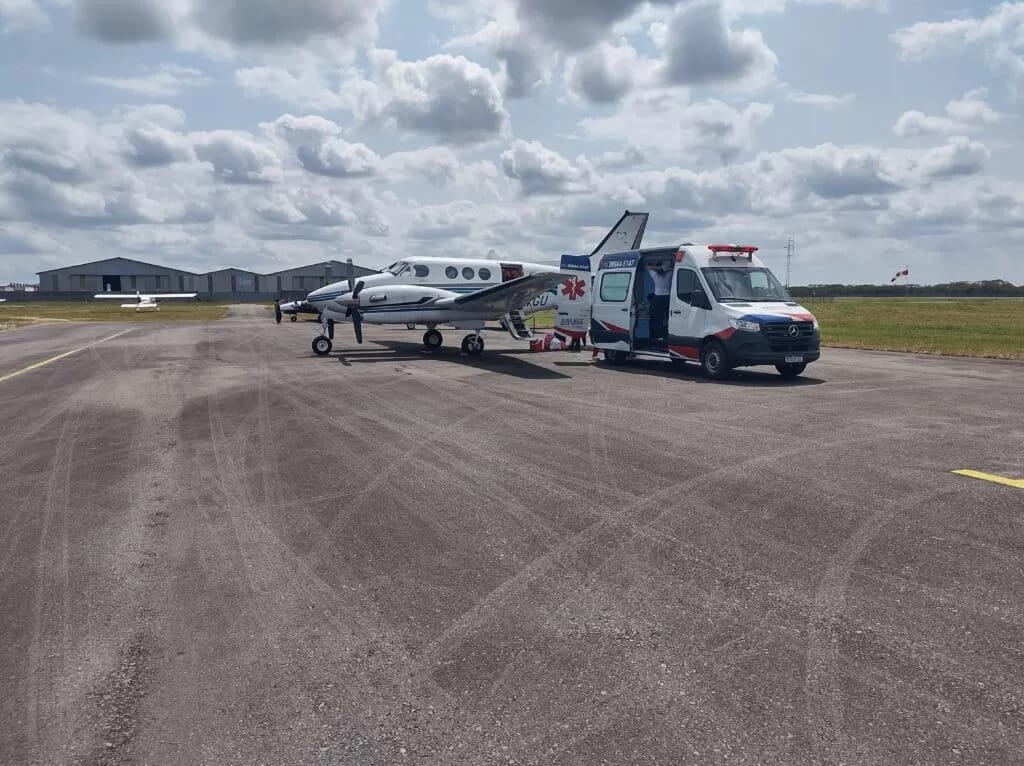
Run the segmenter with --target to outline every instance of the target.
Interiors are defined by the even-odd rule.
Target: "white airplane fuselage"
[[[372,324],[434,324],[482,326],[480,322],[496,318],[489,314],[485,316],[478,312],[428,308],[432,301],[465,295],[521,277],[542,273],[560,273],[559,266],[522,262],[504,262],[482,259],[419,257],[413,256],[397,262],[380,273],[356,278],[355,283],[364,283],[364,291],[380,292],[372,288],[388,287],[387,295],[380,308],[375,309],[371,301],[364,311],[363,321]],[[330,303],[351,293],[348,279],[325,286],[309,294],[306,299],[309,304],[336,321],[346,321],[345,315],[329,307]],[[533,300],[522,311],[526,314],[545,309],[539,300]]]

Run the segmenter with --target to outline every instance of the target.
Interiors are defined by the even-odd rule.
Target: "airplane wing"
[[[197,296],[197,293],[180,293],[176,294],[154,294],[143,297],[146,298],[159,300],[168,299],[180,299],[193,298]]]
[[[117,299],[122,300],[135,299],[138,297],[134,294],[124,294],[103,293],[94,295],[94,299]]]
[[[470,312],[491,313],[496,317],[521,308],[534,297],[565,282],[571,275],[558,272],[532,274],[461,296],[439,300],[436,305],[440,308],[453,309]]]

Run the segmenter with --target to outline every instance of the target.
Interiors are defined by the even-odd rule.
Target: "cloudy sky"
[[[33,280],[40,269],[119,255],[200,271],[232,265],[264,272],[334,257],[377,268],[407,254],[494,256],[549,261],[564,252],[588,251],[625,208],[652,212],[646,245],[725,241],[757,244],[781,278],[787,234],[796,236],[793,282],[886,281],[906,264],[917,282],[1001,277],[1024,284],[1024,1],[995,4],[955,0],[121,0],[0,0],[0,282]]]

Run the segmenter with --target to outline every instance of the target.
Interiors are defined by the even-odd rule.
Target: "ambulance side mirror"
[[[697,308],[707,310],[711,310],[711,306],[706,294],[703,290],[699,289],[693,291],[691,294],[691,305]]]

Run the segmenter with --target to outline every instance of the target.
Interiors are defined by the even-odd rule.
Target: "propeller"
[[[353,327],[357,343],[361,345],[363,343],[362,326],[362,317],[359,308],[359,295],[366,284],[362,281],[356,283],[351,295],[351,298],[346,301],[348,305],[348,316],[352,318]]]

